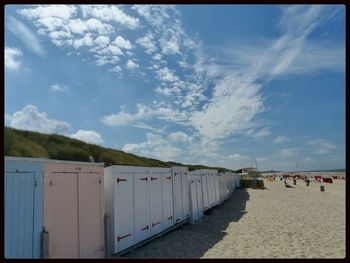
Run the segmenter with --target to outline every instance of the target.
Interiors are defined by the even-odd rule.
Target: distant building
[[[235,171],[237,173],[254,173],[256,172],[256,168],[250,167],[245,167],[247,168],[242,168]]]

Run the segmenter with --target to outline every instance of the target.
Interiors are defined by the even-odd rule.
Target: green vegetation
[[[252,180],[253,178],[251,175],[247,174],[242,174],[241,177],[241,179]]]
[[[257,185],[256,183],[257,188],[264,188],[264,181],[262,180],[257,180]]]
[[[55,134],[48,135],[30,131],[19,130],[7,127],[4,128],[4,152],[5,156],[35,157],[47,158],[61,160],[81,161],[90,162],[104,162],[106,166],[115,164],[139,166],[160,167],[183,166],[188,166],[189,170],[202,169],[216,169],[220,172],[229,171],[228,169],[217,167],[209,167],[201,165],[196,165],[184,164],[173,162],[163,162],[159,160],[143,157],[117,150],[83,142],[79,140]]]
[[[240,186],[243,188],[251,188],[252,186],[252,181],[254,180],[250,179],[241,179],[240,182]]]
[[[240,184],[242,188],[251,188],[253,185],[253,179],[251,178],[244,178],[240,180]],[[256,188],[264,189],[265,188],[264,185],[264,181],[262,180],[256,180]]]

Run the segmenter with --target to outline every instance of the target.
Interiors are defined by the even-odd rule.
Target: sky
[[[283,171],[345,168],[345,5],[5,5],[5,102],[5,125],[19,129],[60,134],[99,145],[165,161],[225,167],[231,169],[253,166],[261,170],[279,170]]]

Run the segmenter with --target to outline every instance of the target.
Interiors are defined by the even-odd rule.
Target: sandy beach
[[[131,253],[124,255],[124,258],[345,258],[345,180],[334,180],[333,184],[312,182],[308,188],[302,180],[297,180],[296,187],[290,179],[289,184],[294,185],[295,189],[285,188],[283,181],[271,181],[263,180],[268,190],[246,189],[237,189],[231,197],[220,207],[214,210],[211,215],[206,215],[201,222],[193,225],[186,225],[161,237],[142,247],[136,249]],[[325,192],[320,192],[320,185],[325,185]]]

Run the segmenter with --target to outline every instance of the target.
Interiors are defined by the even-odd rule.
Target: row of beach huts
[[[4,169],[4,204],[5,234],[4,245],[6,258],[108,258],[114,255],[121,255],[186,223],[195,223],[201,219],[206,211],[223,203],[239,185],[240,175],[231,172],[219,173],[215,170],[202,170],[188,171],[187,167],[182,166],[165,168],[114,165],[104,168],[104,163],[91,163],[55,160],[40,158],[6,157]]]

